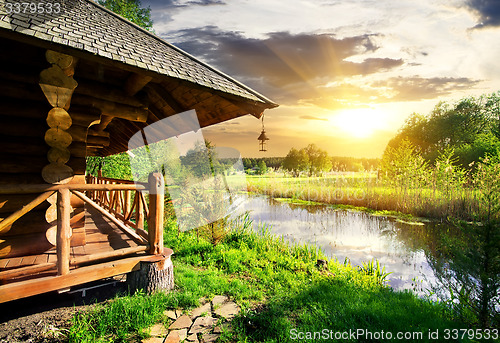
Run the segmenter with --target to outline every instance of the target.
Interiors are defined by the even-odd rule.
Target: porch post
[[[56,242],[57,260],[57,265],[58,275],[65,275],[69,273],[70,257],[70,241],[72,233],[70,223],[70,214],[71,210],[70,197],[70,192],[68,188],[65,188],[58,191],[58,209],[57,232]]]
[[[148,231],[150,248],[149,253],[152,255],[163,254],[163,234],[164,212],[164,181],[162,173],[150,173],[148,180],[149,186],[149,212]]]

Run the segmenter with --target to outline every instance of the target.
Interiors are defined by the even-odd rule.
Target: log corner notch
[[[42,177],[48,183],[54,184],[67,183],[71,181],[74,175],[73,169],[66,164],[71,156],[68,148],[72,141],[72,137],[67,131],[72,125],[72,120],[67,111],[69,107],[73,93],[78,84],[73,78],[74,68],[76,61],[74,57],[49,50],[46,53],[46,59],[52,66],[40,72],[40,78],[39,85],[51,106],[54,107],[50,111],[47,117],[47,123],[50,128],[45,135],[45,141],[51,148],[47,156],[49,164],[44,167],[42,171]]]

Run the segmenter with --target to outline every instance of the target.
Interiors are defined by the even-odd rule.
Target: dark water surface
[[[420,294],[425,294],[431,283],[435,283],[434,273],[429,263],[429,258],[433,258],[433,253],[437,249],[435,236],[441,230],[451,230],[452,228],[445,224],[430,222],[414,225],[381,216],[376,216],[361,212],[335,209],[329,206],[319,205],[298,205],[279,201],[263,196],[247,196],[239,210],[249,211],[251,217],[254,221],[255,229],[262,224],[270,225],[270,232],[283,237],[291,242],[316,244],[328,257],[335,257],[342,263],[347,257],[353,265],[360,265],[364,262],[376,259],[392,274],[388,277],[390,286],[398,290],[411,289]]]

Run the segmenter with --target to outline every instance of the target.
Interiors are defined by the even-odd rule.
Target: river
[[[435,222],[427,222],[417,225],[382,216],[377,216],[358,211],[340,210],[324,205],[299,205],[285,202],[262,196],[248,195],[240,207],[239,211],[248,211],[256,230],[263,225],[267,224],[271,233],[283,237],[290,242],[312,244],[318,246],[329,258],[334,258],[343,263],[347,257],[352,265],[360,265],[364,262],[375,259],[391,273],[388,277],[389,285],[397,290],[410,289],[419,294],[426,294],[429,287],[437,281],[428,259],[433,256],[436,249],[434,236],[441,230],[453,230],[449,225]]]

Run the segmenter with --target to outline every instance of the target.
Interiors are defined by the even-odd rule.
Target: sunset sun
[[[368,138],[377,130],[383,127],[383,122],[384,116],[382,112],[376,109],[370,108],[363,108],[359,109],[350,109],[341,111],[333,118],[334,126],[342,131],[347,135],[357,138]]]

